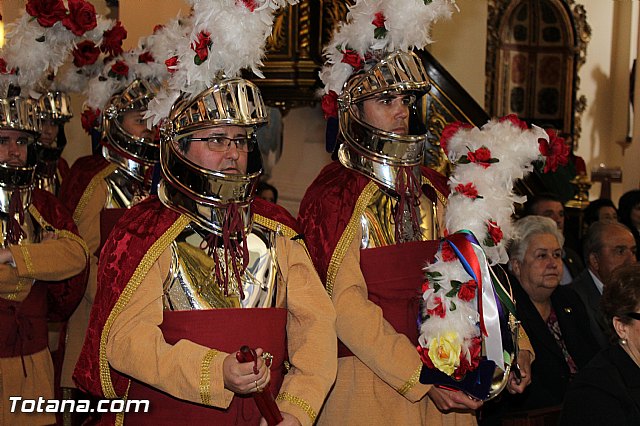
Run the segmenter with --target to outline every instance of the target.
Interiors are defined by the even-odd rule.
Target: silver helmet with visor
[[[239,78],[218,80],[209,88],[191,99],[184,97],[175,102],[168,118],[161,127],[161,146],[160,161],[163,180],[159,188],[159,196],[162,201],[192,218],[210,231],[221,236],[223,220],[227,206],[234,204],[241,213],[246,232],[251,228],[250,204],[255,196],[255,190],[262,171],[262,161],[256,138],[257,127],[267,123],[267,111],[258,87],[250,81]],[[226,152],[234,142],[237,151],[247,152],[247,170],[243,173],[228,173],[205,168],[188,159],[186,154],[194,143],[206,143],[209,151]],[[244,135],[234,137],[220,136],[195,137],[197,133],[220,126],[238,126],[244,130]]]
[[[0,211],[8,214],[11,198],[15,191],[21,195],[22,206],[27,207],[30,203],[31,192],[35,183],[35,177],[36,157],[34,149],[34,143],[40,132],[40,118],[37,107],[37,101],[30,98],[16,97],[8,97],[0,99],[0,145],[6,145],[10,144],[9,137],[2,131],[20,131],[17,144],[27,146],[27,155],[26,162],[20,165],[12,163],[5,159],[0,162]]]
[[[340,134],[345,140],[338,152],[338,157],[343,165],[362,173],[388,188],[394,189],[399,167],[419,167],[423,162],[427,137],[424,127],[416,132],[418,116],[414,103],[430,89],[430,80],[418,56],[412,52],[397,50],[385,56],[366,72],[355,75],[346,82],[343,90],[338,97]],[[362,103],[371,99],[398,95],[407,95],[403,101],[409,103],[410,115],[409,134],[401,134],[383,130],[368,123],[362,119]]]
[[[57,127],[56,133],[55,143],[46,143],[42,142],[40,137],[36,140],[35,149],[37,155],[38,167],[38,174],[44,173],[42,169],[45,164],[56,162],[61,156],[67,142],[65,137],[59,137],[61,130],[59,127],[68,122],[73,116],[70,98],[67,93],[59,91],[48,91],[41,95],[37,102],[38,110],[38,114],[41,120],[43,134],[45,131],[45,123],[49,123]],[[45,174],[51,174],[48,170]]]
[[[138,136],[133,134],[125,128],[124,119],[126,113],[134,111],[146,112],[149,103],[159,91],[160,85],[154,82],[141,79],[137,79],[132,82],[122,91],[112,96],[107,103],[103,115],[103,139],[108,145],[103,148],[103,155],[110,161],[116,164],[135,179],[142,182],[146,181],[155,165],[159,160],[159,143],[151,131],[145,136]]]

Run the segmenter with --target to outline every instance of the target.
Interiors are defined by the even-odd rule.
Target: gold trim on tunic
[[[331,297],[338,270],[350,245],[355,237],[358,227],[361,226],[360,219],[372,197],[378,189],[377,184],[372,180],[365,186],[356,203],[351,217],[344,231],[341,236],[335,249],[331,257],[327,271],[326,290],[330,297]]]
[[[200,391],[200,395],[202,404],[210,406],[211,405],[210,382],[211,379],[210,368],[212,360],[220,353],[214,349],[210,349],[205,355],[202,361],[201,368]]]
[[[116,170],[118,166],[114,164],[109,164],[107,167],[95,175],[91,180],[87,186],[80,199],[73,213],[73,220],[77,223],[82,215],[88,203],[99,183]]]
[[[61,230],[54,227],[45,220],[40,213],[33,204],[30,205],[28,210],[29,212],[41,226],[45,229],[49,228],[53,229],[54,233],[60,237],[72,240],[80,244],[84,251],[85,255],[85,259],[88,260],[90,255],[88,247],[85,242],[83,238],[67,230]]]
[[[416,369],[411,377],[398,391],[403,396],[408,392],[418,383],[422,367],[421,365],[417,370]]]
[[[28,248],[24,245],[20,245],[19,247],[24,259],[25,265],[27,269],[27,273],[30,278],[33,278],[34,269],[33,264]]]
[[[151,247],[143,257],[117,301],[108,318],[101,333],[99,353],[99,363],[101,387],[106,398],[112,399],[118,397],[112,384],[110,369],[106,354],[106,345],[110,330],[116,318],[124,309],[150,269],[170,243],[175,240],[182,230],[190,223],[190,219],[186,215],[181,215],[162,236],[155,241]]]
[[[317,414],[308,402],[301,398],[293,395],[285,391],[281,393],[277,396],[276,401],[287,401],[299,407],[308,415],[311,420],[312,424],[316,421]]]

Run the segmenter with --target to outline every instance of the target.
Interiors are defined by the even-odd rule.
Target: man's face
[[[184,156],[194,163],[208,170],[224,172],[225,173],[246,174],[247,170],[248,153],[241,149],[239,150],[236,142],[229,140],[234,139],[239,140],[244,137],[245,142],[251,143],[250,141],[246,141],[248,128],[238,126],[219,126],[213,128],[202,130],[194,133],[191,138],[198,139],[207,139],[210,141],[192,141],[189,146],[187,151]]]
[[[602,206],[598,211],[598,219],[600,222],[607,223],[611,223],[618,222],[617,214],[615,209],[613,207],[609,206]]]
[[[27,150],[28,144],[33,142],[34,138],[29,133],[16,130],[0,130],[0,162],[15,166],[25,166],[27,162]]]
[[[533,212],[535,215],[547,217],[552,219],[557,225],[558,229],[562,232],[564,228],[564,209],[563,205],[559,202],[550,200],[545,200],[537,203],[534,207]]]
[[[39,138],[39,142],[47,146],[51,146],[55,141],[57,137],[58,131],[58,126],[55,122],[51,120],[46,119],[41,121],[41,134]]]
[[[153,131],[147,128],[147,121],[143,118],[146,111],[142,110],[133,110],[122,113],[122,126],[125,131],[132,135],[141,138],[153,139]]]
[[[588,260],[589,268],[605,285],[614,269],[623,265],[629,265],[636,262],[636,247],[635,240],[631,232],[621,226],[610,225],[602,233],[602,248],[597,252],[590,254]]]
[[[407,135],[409,131],[409,115],[411,105],[415,102],[415,96],[408,94],[384,94],[364,101],[360,105],[361,119],[373,127],[386,131],[402,135]]]
[[[523,288],[532,300],[541,300],[548,296],[559,284],[563,273],[562,260],[562,250],[555,235],[551,234],[541,234],[531,236],[527,249],[521,262],[514,259],[513,270],[521,284]]]

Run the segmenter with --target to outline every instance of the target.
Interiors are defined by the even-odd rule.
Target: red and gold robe
[[[88,252],[84,241],[78,236],[76,227],[69,215],[51,194],[34,188],[26,220],[54,232],[57,237],[37,243],[24,243],[9,246],[16,265],[0,264],[0,359],[0,397],[2,398],[0,424],[13,425],[29,425],[50,424],[56,421],[53,413],[34,413],[28,414],[10,413],[9,396],[20,396],[25,399],[53,398],[54,376],[52,360],[47,346],[48,338],[47,320],[64,321],[75,308],[84,291],[86,280],[84,273],[88,259]]]
[[[254,340],[251,326],[234,331],[229,338],[220,338],[219,345],[198,343],[207,340],[201,336],[189,336],[203,327],[184,327],[182,339],[177,339],[174,330],[170,339],[166,333],[162,300],[163,290],[162,285],[168,273],[171,259],[170,244],[190,222],[189,218],[163,206],[155,196],[128,210],[107,241],[101,255],[98,288],[84,347],[74,375],[77,384],[85,391],[108,398],[120,398],[126,395],[131,383],[130,377],[168,394],[167,404],[175,404],[176,409],[186,420],[206,408],[217,424],[246,424],[237,415],[240,411],[228,409],[235,404],[248,404],[254,401],[236,401],[240,398],[224,388],[222,366],[225,357],[237,347],[223,349],[229,340],[244,336],[248,345]],[[254,222],[278,232],[276,246],[278,264],[282,278],[278,282],[276,307],[286,310],[286,348],[278,348],[277,353],[287,351],[292,368],[284,378],[277,399],[281,411],[292,414],[304,425],[312,425],[335,376],[335,313],[302,244],[291,239],[297,235],[295,222],[285,210],[257,198],[251,205]],[[209,318],[208,328],[224,327],[223,322],[214,320],[222,313],[232,315],[235,310],[215,309],[188,313]],[[151,413],[148,420],[156,424],[173,420],[155,418]],[[256,311],[256,322],[264,309],[243,309],[242,311]]]

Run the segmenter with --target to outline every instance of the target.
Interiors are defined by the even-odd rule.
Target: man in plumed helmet
[[[422,362],[416,348],[418,344],[419,292],[424,279],[423,267],[427,259],[435,254],[442,231],[442,213],[449,191],[445,177],[423,165],[438,147],[427,147],[426,127],[419,121],[416,106],[429,88],[429,79],[420,59],[410,49],[421,48],[429,42],[428,31],[433,20],[451,15],[451,6],[448,1],[419,2],[394,0],[375,2],[357,1],[325,50],[328,61],[320,74],[324,84],[323,110],[331,126],[337,126],[337,161],[326,166],[308,189],[301,203],[299,219],[314,263],[336,308],[338,343],[338,373],[336,382],[319,417],[318,424],[380,425],[475,424],[474,410],[482,404],[463,393],[419,383]]]
[[[39,134],[39,120],[34,99],[3,95],[0,99],[0,237],[2,241],[0,251],[0,353],[0,370],[2,374],[0,424],[35,425],[54,423],[55,417],[50,413],[21,413],[19,400],[12,413],[9,397],[14,396],[24,399],[53,398],[53,366],[48,347],[47,320],[62,321],[68,317],[81,297],[85,281],[81,275],[88,261],[88,252],[71,218],[52,194],[35,188],[35,141]]]
[[[72,377],[84,340],[90,312],[96,292],[98,261],[101,248],[113,226],[124,212],[148,196],[151,190],[152,172],[159,159],[159,141],[152,129],[148,128],[144,115],[150,102],[169,73],[163,63],[155,61],[152,48],[165,36],[160,32],[139,40],[139,47],[122,52],[106,61],[105,66],[87,82],[84,91],[87,100],[84,125],[96,124],[86,118],[96,111],[100,111],[96,119],[101,119],[96,126],[101,132],[99,152],[76,160],[60,190],[59,198],[72,214],[80,232],[89,247],[91,259],[87,289],[79,305],[69,320],[66,333],[61,379],[64,399],[82,399],[86,396],[79,393]],[[111,30],[123,27],[118,23],[111,23]],[[75,417],[84,415],[76,412]]]
[[[70,107],[70,99],[67,93],[55,90],[50,90],[40,96],[38,100],[38,111],[41,121],[41,134],[36,143],[37,164],[36,171],[37,187],[57,195],[62,181],[67,175],[69,171],[69,165],[61,155],[67,143],[64,126],[73,116]]]
[[[194,2],[190,35],[176,44],[175,50],[167,55],[174,73],[168,85],[178,84],[180,92],[161,92],[150,107],[151,118],[166,117],[161,132],[159,197],[152,196],[126,212],[102,250],[98,276],[98,290],[83,351],[74,376],[80,387],[109,398],[148,399],[150,403],[149,413],[124,413],[124,421],[134,424],[184,424],[249,425],[276,424],[274,410],[264,411],[252,399],[274,398],[284,425],[312,425],[335,377],[335,313],[309,259],[293,218],[283,209],[254,196],[263,165],[256,141],[256,128],[266,123],[266,108],[256,85],[236,76],[242,68],[257,65],[273,21],[271,7],[250,8],[242,2]],[[244,352],[252,353],[254,362],[241,362]]]

